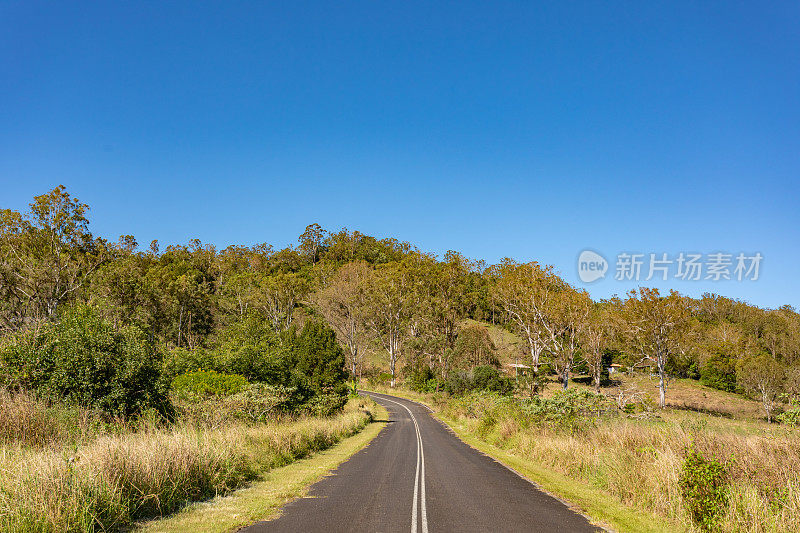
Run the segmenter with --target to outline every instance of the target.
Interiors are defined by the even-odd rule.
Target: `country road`
[[[538,490],[530,483],[492,459],[466,445],[429,414],[427,408],[414,402],[383,394],[367,393],[389,411],[389,423],[370,444],[325,478],[311,487],[308,497],[296,500],[286,505],[281,516],[274,520],[257,523],[243,530],[249,533],[282,532],[407,532],[418,533],[451,532],[581,532],[598,531],[583,516],[571,510],[562,502]]]

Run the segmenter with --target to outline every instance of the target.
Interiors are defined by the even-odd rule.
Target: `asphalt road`
[[[562,502],[538,490],[530,483],[492,459],[466,445],[430,414],[426,407],[397,397],[368,393],[389,412],[389,423],[370,444],[336,469],[332,474],[312,486],[307,497],[287,503],[280,518],[255,524],[243,530],[249,533],[282,532],[410,532],[414,533],[443,532],[581,532],[598,531],[583,516],[571,510]]]

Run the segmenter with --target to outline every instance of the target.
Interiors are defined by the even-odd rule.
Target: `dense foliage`
[[[44,324],[39,330],[32,330],[19,334],[0,350],[0,357],[6,370],[6,379],[12,387],[34,390],[48,398],[64,400],[68,403],[100,409],[114,414],[130,415],[152,407],[164,414],[169,414],[170,407],[160,378],[162,359],[139,329],[131,324],[116,330],[92,308],[86,305],[64,310],[57,322]]]
[[[567,387],[574,372],[588,372],[599,391],[612,361],[626,368],[644,365],[659,376],[662,405],[672,376],[696,378],[711,387],[747,394],[762,401],[768,418],[781,398],[800,395],[800,315],[789,306],[767,311],[739,301],[708,294],[697,300],[644,287],[623,297],[594,303],[586,292],[571,286],[547,266],[505,260],[491,267],[451,251],[438,259],[394,238],[380,239],[344,229],[331,233],[312,223],[299,238],[297,245],[278,250],[267,244],[219,249],[196,240],[162,249],[155,240],[143,250],[132,236],[121,236],[115,243],[90,234],[87,206],[59,187],[34,199],[28,211],[0,210],[0,325],[4,382],[121,413],[135,412],[146,405],[161,405],[165,387],[180,375],[199,370],[241,375],[249,382],[296,389],[306,402],[316,395],[343,394],[345,377],[387,371],[390,384],[405,376],[420,390],[505,390],[511,385],[491,368],[499,366],[498,351],[484,323],[488,322],[511,331],[524,343],[515,358],[532,368],[518,381],[534,393],[542,375],[551,373]],[[365,354],[385,358],[383,365],[365,365]],[[80,370],[68,375],[56,371],[76,364]]]

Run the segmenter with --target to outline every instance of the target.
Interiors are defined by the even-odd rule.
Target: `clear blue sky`
[[[407,240],[438,254],[452,248],[492,263],[505,256],[554,264],[571,282],[577,282],[575,261],[582,248],[593,248],[612,260],[618,252],[761,252],[765,259],[757,282],[653,282],[694,295],[710,290],[772,308],[787,303],[800,308],[800,5],[796,2],[519,2],[217,2],[48,2],[0,0],[0,207],[23,209],[33,196],[61,183],[92,208],[92,231],[109,238],[133,233],[140,242],[184,243],[194,237],[213,244],[292,243],[309,222]],[[596,298],[625,291],[630,285],[607,279],[589,287]]]

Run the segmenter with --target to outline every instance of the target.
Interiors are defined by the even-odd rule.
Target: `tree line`
[[[129,234],[112,241],[91,234],[87,207],[61,186],[34,198],[27,211],[0,210],[0,331],[5,344],[59,321],[78,306],[87,307],[115,332],[134,330],[152,350],[165,355],[164,364],[178,367],[219,365],[222,358],[231,369],[239,358],[242,373],[274,370],[273,382],[288,378],[284,368],[260,356],[278,353],[308,322],[332,330],[341,350],[342,369],[355,377],[371,370],[364,365],[365,353],[382,353],[392,386],[400,376],[423,370],[432,380],[445,381],[455,371],[499,363],[485,323],[511,330],[523,340],[525,349],[519,360],[530,367],[526,385],[533,394],[542,378],[556,377],[566,389],[575,371],[588,372],[599,391],[609,361],[648,368],[658,377],[661,406],[665,404],[670,377],[691,377],[715,388],[757,395],[769,415],[780,394],[800,395],[800,316],[791,306],[765,310],[741,301],[709,293],[697,299],[644,287],[622,296],[594,302],[585,290],[569,285],[551,266],[505,259],[495,266],[469,259],[452,250],[440,258],[393,238],[380,239],[345,229],[328,232],[315,223],[306,228],[295,245],[277,250],[267,243],[218,249],[198,241],[162,248],[156,240],[144,248]],[[309,342],[329,337],[318,331],[308,335]],[[216,355],[213,363],[203,359],[210,350]],[[13,368],[5,357],[5,374]]]

